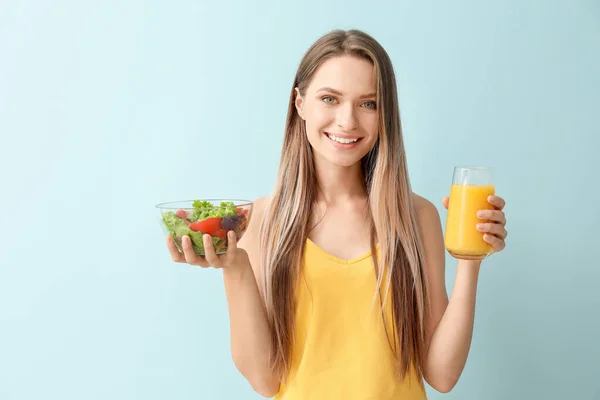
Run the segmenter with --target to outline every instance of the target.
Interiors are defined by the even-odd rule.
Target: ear
[[[298,113],[303,120],[305,119],[304,116],[303,109],[304,99],[301,95],[299,90],[296,86],[295,91],[295,106],[297,110]]]

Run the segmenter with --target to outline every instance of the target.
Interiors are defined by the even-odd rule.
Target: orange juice
[[[446,225],[445,246],[453,257],[467,259],[483,259],[492,252],[492,246],[483,240],[483,233],[477,230],[476,225],[487,221],[477,218],[477,211],[487,209],[495,209],[487,200],[488,196],[495,194],[495,189],[493,185],[455,185],[451,187]]]

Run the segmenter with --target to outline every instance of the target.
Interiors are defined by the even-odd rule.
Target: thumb
[[[443,206],[447,209],[448,209],[449,202],[449,198],[450,197],[446,196],[444,198],[443,196],[442,202]]]
[[[235,256],[235,255],[237,248],[237,236],[233,230],[229,230],[227,233],[227,248],[226,253],[224,257],[226,266],[227,265],[229,265],[232,260]]]

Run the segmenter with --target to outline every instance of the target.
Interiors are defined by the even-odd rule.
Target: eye
[[[330,96],[325,96],[321,98],[322,100],[323,101],[328,104],[334,104],[336,100],[336,99]]]
[[[377,108],[376,103],[375,101],[369,101],[364,103],[363,102],[363,107],[364,106],[369,109],[375,109]]]

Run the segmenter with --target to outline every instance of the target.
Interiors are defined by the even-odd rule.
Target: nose
[[[355,130],[358,126],[358,120],[356,114],[356,110],[352,104],[346,104],[343,106],[338,108],[337,120],[338,126],[346,131],[350,131]]]

